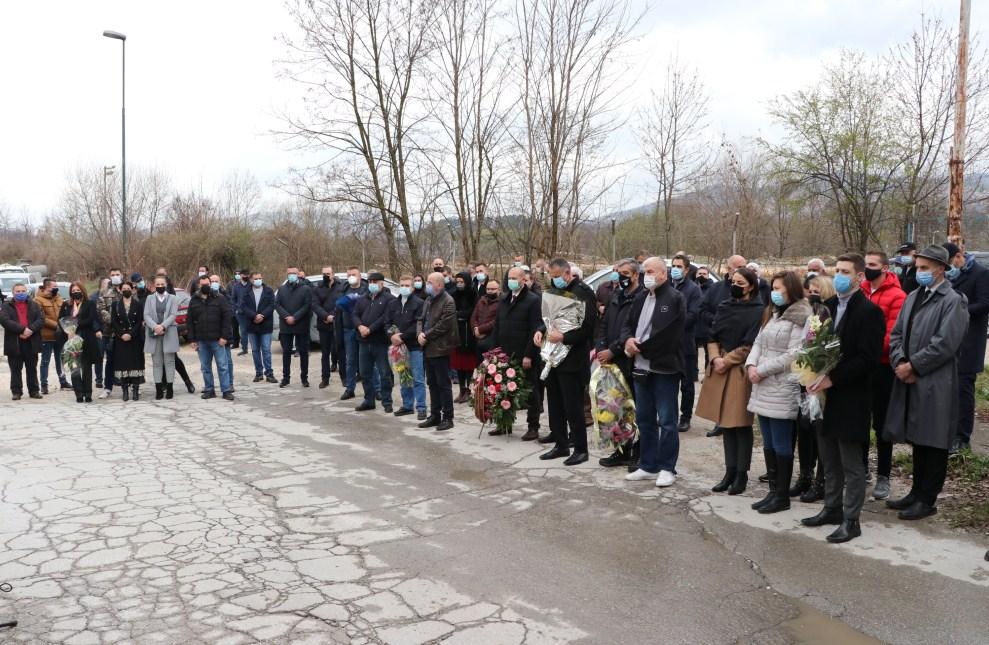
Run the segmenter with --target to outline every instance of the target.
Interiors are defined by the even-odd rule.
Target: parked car
[[[611,267],[606,267],[597,271],[590,276],[585,278],[585,282],[590,288],[596,292],[597,288],[603,283],[608,280],[612,269]],[[715,283],[721,279],[712,272],[710,272],[710,277]],[[691,267],[695,270],[701,266],[692,262]],[[667,266],[669,266],[671,261],[667,260]]]
[[[310,316],[310,329],[311,345],[319,345],[319,333],[316,324],[316,320],[314,316]],[[386,278],[384,282],[386,287],[390,290],[393,295],[399,296],[399,285],[393,281]],[[276,309],[273,322],[273,336],[277,338],[279,331],[279,316]],[[313,275],[306,278],[314,287],[322,281],[322,275]],[[342,280],[347,280],[347,273],[335,273],[336,278]],[[367,280],[367,273],[362,273],[362,280]]]
[[[989,252],[981,251],[974,251],[970,253],[974,256],[976,262],[977,262],[983,266],[989,268]]]
[[[176,316],[176,322],[180,339],[184,341],[188,341],[187,332],[188,310],[191,300],[191,296],[184,288],[175,288],[175,295],[178,301],[178,312]]]

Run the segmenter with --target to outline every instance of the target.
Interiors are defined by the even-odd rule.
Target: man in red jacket
[[[870,251],[865,255],[866,265],[865,274],[866,280],[862,285],[862,291],[870,300],[882,310],[886,323],[886,328],[881,363],[875,373],[872,382],[873,404],[872,408],[873,428],[877,429],[877,478],[872,497],[878,500],[889,498],[890,492],[889,478],[892,464],[892,443],[883,440],[881,435],[885,422],[887,408],[894,380],[894,372],[889,363],[889,349],[890,335],[906,297],[897,276],[889,270],[888,256],[883,251]],[[863,453],[867,474],[869,445],[865,443]]]

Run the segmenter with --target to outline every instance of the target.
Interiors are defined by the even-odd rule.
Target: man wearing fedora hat
[[[964,339],[969,321],[966,298],[954,290],[945,276],[950,266],[948,249],[933,244],[917,254],[915,263],[918,288],[908,296],[890,336],[889,356],[896,378],[890,399],[884,434],[888,441],[911,444],[913,448],[913,482],[909,494],[899,499],[886,501],[888,507],[899,511],[898,518],[906,520],[920,519],[936,513],[936,501],[945,480],[949,450],[954,439],[958,421],[959,386],[957,353]]]
[[[952,243],[947,243],[943,246],[948,252],[950,266],[946,275],[955,291],[966,297],[969,317],[969,326],[958,355],[959,393],[959,419],[952,451],[969,447],[975,420],[975,392],[976,378],[984,369],[987,335],[987,324],[989,320],[989,270],[976,261],[975,257]]]

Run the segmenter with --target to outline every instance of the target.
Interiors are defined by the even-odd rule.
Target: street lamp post
[[[129,266],[128,251],[127,200],[126,165],[125,87],[126,51],[126,35],[116,31],[106,30],[102,36],[121,41],[122,47],[122,83],[121,106],[121,168],[122,190],[121,221],[123,262],[125,266]]]

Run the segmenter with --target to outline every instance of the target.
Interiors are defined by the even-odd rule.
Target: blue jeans
[[[343,329],[343,341],[346,359],[346,375],[344,379],[345,390],[349,392],[354,392],[356,388],[356,381],[359,368],[359,343],[357,339],[357,333],[355,329]]]
[[[250,320],[248,316],[243,314],[237,314],[236,319],[239,326],[240,334],[240,343],[241,351],[246,352],[249,350],[248,338],[252,335],[249,331]]]
[[[646,377],[634,379],[636,411],[636,420],[640,435],[640,469],[650,473],[657,473],[662,470],[675,473],[679,450],[679,434],[677,429],[678,395],[680,375],[650,373]]]
[[[104,361],[104,369],[103,382],[104,388],[107,392],[112,391],[115,380],[113,374],[113,360],[114,354],[113,347],[115,346],[116,340],[111,337],[104,336],[101,341],[103,347]]]
[[[375,382],[375,368],[379,377],[382,402],[385,407],[392,406],[392,388],[393,384],[392,373],[388,359],[388,345],[379,343],[365,342],[359,344],[359,362],[364,394],[364,404],[375,405],[375,393],[378,388]]]
[[[214,380],[212,370],[212,363],[215,359],[222,393],[230,392],[232,388],[232,375],[229,368],[229,350],[221,346],[218,341],[197,341],[197,350],[204,382],[204,390],[208,392],[215,392]]]
[[[229,342],[223,347],[226,354],[228,364],[228,368],[230,376],[231,390],[233,385],[232,382],[234,371],[234,367],[233,363],[231,346]]]
[[[423,355],[423,351],[409,351],[409,364],[411,367],[413,378],[413,386],[400,385],[402,401],[402,407],[410,410],[414,409],[417,411],[426,411],[426,394],[425,369]]]
[[[773,418],[759,415],[759,425],[765,447],[770,449],[778,455],[786,457],[793,455],[793,439],[795,428],[795,420]]]
[[[242,343],[246,349],[249,338],[250,345],[253,349],[253,358],[256,376],[273,376],[273,372],[271,352],[272,333],[261,334],[248,332],[247,334],[242,334]]]
[[[46,387],[48,383],[49,364],[53,353],[55,358],[55,370],[60,382],[64,381],[64,377],[60,351],[60,344],[56,341],[47,341],[42,343],[42,351],[40,367],[40,383],[42,387]]]

